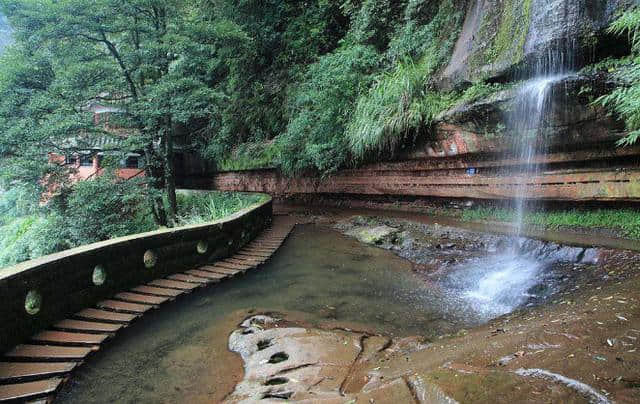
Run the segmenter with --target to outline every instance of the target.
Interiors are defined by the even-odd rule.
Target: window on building
[[[68,165],[73,166],[77,165],[78,160],[76,155],[67,155],[65,158],[65,164]]]
[[[137,156],[128,156],[125,160],[125,167],[128,168],[139,168],[139,157]]]
[[[84,166],[85,167],[89,166],[93,166],[93,156],[90,154],[84,154],[80,156],[80,166]]]

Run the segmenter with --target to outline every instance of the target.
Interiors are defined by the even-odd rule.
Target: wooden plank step
[[[167,288],[171,288],[186,291],[190,291],[201,286],[201,284],[197,284],[185,282],[176,281],[164,279],[158,279],[148,283],[149,286],[163,287]]]
[[[252,245],[248,245],[244,247],[247,248],[261,248],[265,249],[272,250],[272,253],[275,253],[280,247],[280,245],[274,245],[268,244],[270,245],[261,244],[257,245],[253,244]]]
[[[273,254],[277,249],[273,248],[262,247],[256,246],[246,246],[242,249],[248,251],[253,251],[261,253],[269,254]]]
[[[22,344],[5,354],[7,358],[15,360],[42,361],[80,361],[96,349],[96,347],[74,347],[58,346]]]
[[[70,319],[66,319],[55,324],[53,327],[57,329],[63,330],[74,331],[80,331],[86,333],[114,333],[120,330],[124,326],[120,324],[104,323],[89,321],[85,321]]]
[[[218,279],[222,280],[226,279],[230,277],[228,274],[224,273],[217,272],[216,268],[215,268],[211,266],[203,266],[198,268],[199,271],[202,271],[207,272],[213,275],[218,277]]]
[[[228,258],[221,261],[216,262],[214,266],[216,265],[220,265],[222,267],[227,268],[236,269],[240,271],[245,272],[249,269],[257,267],[256,266],[256,265],[249,262],[237,262],[239,260],[236,260],[236,262],[231,261]]]
[[[23,383],[6,385],[0,385],[0,402],[18,401],[23,402],[27,400],[34,400],[55,393],[62,383],[63,379],[61,378],[52,378],[46,380]]]
[[[282,244],[282,240],[276,240],[268,238],[258,238],[253,240],[249,243],[247,244],[257,244],[262,245],[266,244],[271,245],[278,245]]]
[[[88,308],[77,313],[73,316],[83,319],[94,320],[106,322],[117,323],[122,323],[127,324],[136,319],[138,317],[134,314],[122,313],[118,313],[110,311],[102,310],[98,309]]]
[[[274,239],[270,237],[260,237],[251,241],[250,243],[257,244],[267,243],[272,244],[279,244],[283,241],[282,240]]]
[[[210,283],[210,280],[205,278],[186,274],[173,274],[175,275],[168,276],[167,279],[185,282],[204,284],[206,284]]]
[[[73,370],[77,364],[76,362],[0,362],[0,383],[27,381],[65,375]]]
[[[157,296],[174,298],[184,293],[184,291],[175,289],[154,287],[149,286],[145,285],[142,285],[132,289],[132,292]]]
[[[208,279],[214,283],[216,283],[223,279],[224,277],[219,274],[217,274],[201,270],[189,270],[184,273],[191,275],[200,277]]]
[[[263,242],[261,243],[254,243],[246,245],[245,248],[255,248],[270,249],[274,251],[278,249],[281,245],[280,243],[269,243]]]
[[[260,258],[270,258],[272,255],[272,253],[265,253],[254,250],[243,249],[243,250],[238,251],[237,254],[259,257]]]
[[[213,272],[224,275],[234,275],[240,272],[237,270],[219,266],[217,263],[213,265],[208,265],[200,267],[200,269],[211,272]]]
[[[262,244],[266,244],[281,245],[284,240],[284,238],[263,237],[253,240],[252,243]]]
[[[242,260],[237,259],[233,258],[228,258],[222,261],[222,262],[248,266],[250,269],[255,268],[260,264],[258,262]]]
[[[139,303],[153,305],[159,305],[171,299],[169,297],[153,296],[135,293],[127,292],[123,292],[115,295],[114,298],[123,301],[135,303]]]
[[[249,269],[253,267],[247,263],[241,263],[241,264],[230,262],[226,262],[226,260],[222,260],[217,262],[212,266],[216,267],[220,267],[234,270],[238,270],[244,272]]]
[[[134,303],[125,302],[114,300],[105,300],[97,303],[97,307],[107,310],[125,313],[142,314],[154,307],[153,305]]]
[[[248,263],[252,262],[258,264],[258,265],[263,263],[267,260],[265,258],[250,256],[248,256],[244,254],[239,254],[237,253],[230,257],[228,257],[237,260],[250,261],[246,263]]]
[[[81,333],[74,332],[52,331],[44,331],[31,338],[33,341],[43,343],[55,345],[75,345],[92,346],[101,344],[110,336],[107,334]]]
[[[261,263],[261,264],[267,261],[269,257],[258,257],[258,256],[241,253],[236,253],[233,257],[233,258],[240,259],[249,260]]]
[[[236,269],[228,268],[217,264],[212,267],[213,268],[212,270],[216,271],[219,273],[221,273],[233,276],[243,273],[243,271]]]
[[[248,265],[252,267],[253,268],[257,267],[263,264],[265,262],[258,261],[253,259],[249,259],[245,257],[236,257],[234,256],[233,258],[229,258],[236,262],[239,262],[241,266],[242,265]]]

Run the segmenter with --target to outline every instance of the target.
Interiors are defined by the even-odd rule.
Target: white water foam
[[[514,252],[509,252],[499,255],[476,260],[466,263],[453,271],[448,280],[449,286],[453,288],[456,295],[479,319],[488,320],[510,312],[527,302],[531,295],[528,291],[540,282],[545,263],[541,261],[521,256]]]

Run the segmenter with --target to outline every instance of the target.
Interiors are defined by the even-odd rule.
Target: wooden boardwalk
[[[287,217],[275,218],[271,227],[229,258],[150,282],[117,294],[110,299],[97,303],[96,307],[83,310],[34,336],[27,342],[6,353],[0,362],[0,402],[50,402],[71,372],[91,354],[116,335],[118,331],[128,326],[145,313],[194,290],[215,284],[242,274],[258,267],[269,259],[281,245],[294,227],[295,222]]]

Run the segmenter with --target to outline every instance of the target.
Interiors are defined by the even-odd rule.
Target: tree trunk
[[[174,150],[173,137],[171,118],[167,118],[167,127],[164,134],[165,156],[165,189],[168,200],[168,212],[169,220],[174,226],[176,222],[177,210],[176,185],[175,174],[175,165]]]
[[[154,150],[153,145],[149,145],[144,149],[146,162],[145,174],[149,180],[149,184],[154,190],[150,194],[151,196],[151,205],[155,223],[159,226],[168,226],[166,212],[161,195],[154,191],[162,189],[162,182],[161,165],[158,161],[157,155]]]

